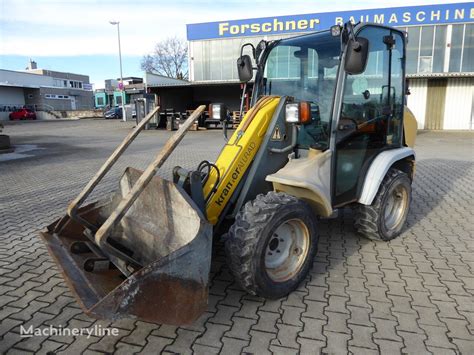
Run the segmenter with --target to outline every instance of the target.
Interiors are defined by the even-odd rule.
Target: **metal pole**
[[[121,88],[122,108],[122,119],[125,123],[126,119],[125,102],[124,88],[123,79],[122,65],[121,50],[120,31],[120,22],[117,22],[118,38],[119,53],[120,71],[120,79],[122,87]]]

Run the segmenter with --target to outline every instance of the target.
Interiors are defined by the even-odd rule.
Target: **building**
[[[157,104],[164,108],[172,108],[181,111],[186,111],[192,98],[189,94],[189,90],[193,83],[179,79],[171,78],[161,75],[150,73],[143,73],[143,78],[133,77],[123,78],[125,97],[125,106],[134,105],[135,99],[143,98],[146,93],[156,94]],[[105,88],[96,90],[94,95],[95,99],[95,107],[98,108],[112,107],[121,105],[122,96],[119,87],[119,79],[107,79],[105,82]]]
[[[0,69],[0,120],[8,120],[8,116],[11,111],[25,106],[38,111],[59,111],[82,110],[89,110],[93,108],[93,95],[92,86],[87,75],[83,75],[42,69],[37,69],[35,61],[31,61],[26,71],[13,71]]]
[[[122,96],[119,86],[120,79],[108,79],[104,82],[106,86],[102,89],[97,89],[94,94],[95,108],[102,108],[118,106],[122,105]],[[144,86],[143,79],[138,77],[123,77],[123,82],[125,93],[125,105],[133,103],[133,100],[143,96],[144,90]]]
[[[406,67],[411,94],[408,98],[408,106],[416,113],[419,129],[454,129],[469,130],[474,128],[474,2],[463,3],[347,11],[283,16],[192,24],[187,25],[187,38],[189,42],[189,63],[190,81],[196,85],[214,87],[211,96],[215,95],[215,101],[229,101],[229,105],[234,108],[238,107],[240,86],[238,82],[236,63],[242,45],[249,42],[255,45],[262,39],[273,40],[326,29],[350,20],[354,22],[372,22],[397,27],[407,32],[408,40]],[[230,98],[231,93],[235,99]]]

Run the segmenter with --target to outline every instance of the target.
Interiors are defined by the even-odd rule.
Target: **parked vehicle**
[[[35,112],[29,109],[25,108],[21,108],[16,110],[9,114],[9,119],[12,120],[36,120],[36,116]]]
[[[104,113],[104,118],[107,119],[120,119],[123,117],[122,108],[120,107],[114,107]]]

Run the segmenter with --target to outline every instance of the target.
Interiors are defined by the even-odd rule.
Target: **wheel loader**
[[[188,118],[143,172],[130,167],[122,174],[117,191],[101,201],[85,204],[87,198],[111,167],[152,117],[157,113],[158,107],[141,121],[129,134],[69,207],[64,217],[48,226],[42,237],[82,308],[91,316],[113,320],[126,317],[177,325],[192,323],[206,310],[213,238],[223,238],[229,267],[237,283],[250,294],[272,299],[284,297],[294,290],[310,271],[317,249],[319,220],[334,217],[341,208],[353,208],[355,230],[364,236],[377,241],[388,241],[400,235],[407,218],[415,169],[415,153],[413,149],[416,130],[416,119],[405,107],[405,96],[408,92],[405,76],[406,34],[399,30],[374,24],[347,24],[324,31],[276,41],[262,41],[255,47],[250,44],[243,45],[237,65],[240,80],[245,86],[253,79],[251,107],[223,147],[216,161],[202,161],[191,170],[175,166],[170,181],[155,174],[206,107],[201,106]],[[227,109],[222,103],[211,106],[211,117],[227,122]]]

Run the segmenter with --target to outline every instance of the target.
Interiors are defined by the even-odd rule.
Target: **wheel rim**
[[[273,281],[282,282],[291,278],[299,272],[308,254],[310,239],[309,231],[305,223],[299,219],[292,219],[282,223],[276,229],[267,244],[265,251],[265,267],[268,275]]]
[[[392,190],[388,197],[385,208],[384,213],[385,226],[389,230],[393,230],[398,228],[403,221],[408,205],[408,192],[404,185],[399,184]]]

